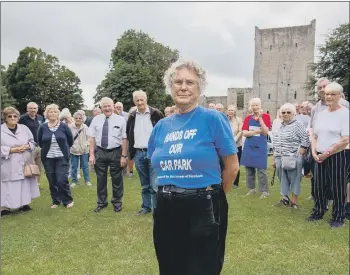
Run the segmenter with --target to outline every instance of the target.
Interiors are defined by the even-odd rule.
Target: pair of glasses
[[[6,117],[11,118],[18,118],[18,116],[16,115],[9,115]]]
[[[285,112],[280,112],[283,114],[291,114],[291,112],[289,111]]]
[[[193,88],[197,83],[196,81],[192,80],[185,80],[175,79],[173,83],[175,86],[180,87],[182,86],[185,81],[186,86],[190,88]]]

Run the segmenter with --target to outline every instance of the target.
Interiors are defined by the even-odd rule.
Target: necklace
[[[54,128],[58,125],[60,121],[58,120],[56,124],[54,126],[50,126],[49,121],[48,124],[49,129],[50,128]]]
[[[198,109],[198,105],[196,108],[190,116],[186,121],[184,124],[179,127],[178,127],[175,129],[173,126],[174,117],[177,115],[173,115],[171,118],[171,129],[173,130],[178,130],[184,127],[191,119]]]

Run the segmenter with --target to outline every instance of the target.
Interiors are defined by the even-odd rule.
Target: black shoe
[[[20,206],[19,210],[25,212],[32,210],[32,209],[29,205],[25,205],[21,207]]]
[[[105,208],[107,207],[105,206],[99,206],[93,211],[97,213],[99,212]]]
[[[11,213],[11,211],[9,210],[1,210],[1,216],[10,215]]]
[[[119,206],[115,206],[114,209],[115,212],[117,213],[121,211],[122,211],[122,207],[120,204]]]
[[[145,209],[142,209],[138,211],[137,214],[140,215],[145,215],[150,213],[152,212]]]
[[[309,217],[308,217],[307,221],[312,222],[320,220],[324,219],[323,218],[322,216],[318,216],[313,214]]]
[[[336,228],[343,227],[344,226],[344,222],[338,221],[331,221],[330,224],[331,228]]]

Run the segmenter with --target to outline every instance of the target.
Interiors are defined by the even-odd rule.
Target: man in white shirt
[[[107,97],[101,99],[102,110],[103,114],[98,115],[94,117],[89,128],[88,133],[90,137],[90,164],[94,166],[97,178],[97,208],[93,211],[99,212],[108,205],[107,190],[107,177],[108,167],[110,167],[110,172],[112,180],[112,198],[111,202],[114,207],[114,211],[117,213],[122,210],[123,184],[123,168],[127,162],[126,121],[121,116],[114,114],[114,107],[113,100]]]
[[[136,168],[139,174],[142,190],[142,209],[137,213],[141,215],[150,213],[153,209],[155,205],[155,194],[157,190],[156,182],[157,176],[153,168],[149,159],[147,159],[147,154],[148,142],[153,129],[157,122],[165,116],[158,110],[147,105],[147,95],[144,91],[140,90],[133,93],[133,99],[137,108],[135,111],[131,112],[127,123],[127,135],[130,155],[130,159],[134,159]]]

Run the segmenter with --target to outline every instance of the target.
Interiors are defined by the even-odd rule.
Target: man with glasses
[[[19,124],[22,124],[28,127],[32,133],[34,138],[34,141],[38,144],[38,140],[37,135],[39,127],[44,123],[44,118],[40,115],[36,114],[38,113],[38,106],[35,102],[31,102],[27,104],[27,113],[21,116],[19,120]],[[39,146],[36,146],[34,151],[32,153],[32,157],[36,165],[40,168],[40,172],[42,168],[41,161],[41,150]],[[40,184],[40,175],[38,178],[38,184]]]

